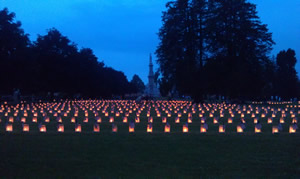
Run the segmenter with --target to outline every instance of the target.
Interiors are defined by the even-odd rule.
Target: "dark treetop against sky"
[[[154,53],[159,42],[157,34],[161,25],[161,19],[162,11],[165,10],[165,5],[168,0],[0,0],[0,9],[6,7],[17,15],[16,19],[22,22],[22,26],[26,33],[30,34],[31,40],[36,40],[38,34],[45,35],[47,29],[54,27],[58,29],[61,33],[77,44],[79,48],[86,47],[93,49],[98,58],[107,65],[124,72],[130,81],[134,73],[138,74],[144,82],[147,82],[149,53]],[[273,32],[273,38],[276,44],[271,55],[275,55],[281,50],[289,48],[296,50],[298,62],[300,58],[300,0],[249,0],[257,5],[258,13],[263,23],[268,24],[269,32]],[[298,63],[296,69],[300,74],[300,63]],[[159,67],[155,64],[155,68]]]

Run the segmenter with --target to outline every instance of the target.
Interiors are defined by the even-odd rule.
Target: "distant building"
[[[150,53],[149,71],[148,80],[148,84],[146,85],[145,94],[146,96],[156,98],[156,97],[160,97],[161,96],[158,88],[157,87],[156,83],[154,81],[154,75],[153,68],[152,57]]]

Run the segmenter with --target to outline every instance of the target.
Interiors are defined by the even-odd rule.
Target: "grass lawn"
[[[262,124],[262,133],[254,134],[254,118],[250,116],[255,110],[250,113],[245,114],[246,127],[243,133],[237,133],[237,126],[241,121],[241,116],[237,111],[233,119],[233,123],[228,125],[229,111],[225,110],[225,116],[220,119],[218,124],[213,124],[213,118],[208,116],[214,107],[204,113],[207,119],[208,133],[200,133],[201,122],[198,109],[193,116],[193,122],[188,124],[189,133],[182,133],[182,127],[187,121],[190,108],[187,113],[183,113],[179,123],[175,123],[175,118],[178,114],[173,113],[172,117],[168,117],[168,122],[171,127],[171,133],[164,133],[164,125],[161,118],[167,114],[159,106],[162,116],[157,118],[153,105],[149,112],[148,105],[140,114],[140,123],[135,123],[135,133],[128,133],[128,122],[123,123],[122,116],[116,117],[114,122],[118,127],[118,133],[111,133],[112,125],[109,121],[109,116],[104,116],[103,111],[99,110],[102,121],[100,125],[100,133],[92,133],[95,120],[94,114],[91,109],[87,110],[79,110],[77,120],[82,126],[82,133],[74,133],[75,124],[70,122],[74,111],[73,106],[68,116],[62,116],[62,124],[64,124],[64,133],[56,133],[57,117],[44,108],[50,118],[50,122],[44,123],[47,127],[47,133],[38,132],[38,123],[44,120],[40,112],[35,109],[38,113],[38,122],[33,122],[33,112],[29,111],[25,122],[30,125],[30,132],[22,132],[22,123],[18,120],[10,122],[13,126],[13,132],[5,132],[5,125],[17,109],[6,106],[2,108],[0,127],[0,178],[140,178],[300,178],[300,135],[299,130],[293,134],[289,134],[289,128],[293,118],[300,118],[298,108],[288,108],[284,105],[279,106],[275,105],[268,110],[259,106],[260,111],[256,116]],[[286,112],[285,122],[281,125],[284,129],[277,134],[272,134],[272,126],[278,125],[281,114],[279,107]],[[153,118],[153,133],[146,133],[148,121],[147,110]],[[271,124],[267,123],[267,118],[271,117],[273,108],[278,111]],[[218,133],[219,124],[226,124],[226,133],[222,134]],[[128,116],[128,121],[133,121],[137,115],[135,111]],[[88,122],[84,122],[84,111],[88,111],[89,117]],[[220,116],[219,107],[213,116]],[[181,113],[185,108],[175,107]],[[109,115],[115,116],[107,108]],[[18,117],[24,114],[19,112]],[[253,109],[257,109],[254,104]],[[50,105],[50,109],[55,108]],[[265,117],[260,116],[265,113]]]
[[[0,152],[1,156],[0,173],[1,178],[11,177],[22,178],[115,178],[202,178],[269,178],[273,177],[284,178],[300,178],[300,134],[246,134],[230,134],[206,133],[208,134],[192,133],[187,134],[179,133],[154,133],[150,134],[139,132],[133,134],[123,133],[87,133],[75,134],[70,132],[62,134],[52,133],[30,133],[26,134],[18,133],[0,133]]]

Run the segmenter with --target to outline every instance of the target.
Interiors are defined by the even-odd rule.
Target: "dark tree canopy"
[[[117,95],[123,95],[126,93],[132,93],[129,83],[124,73],[105,66],[103,62],[99,62],[98,59],[90,48],[83,48],[79,50],[76,45],[67,37],[61,34],[57,29],[53,28],[49,29],[46,35],[39,35],[36,41],[30,42],[27,34],[25,34],[20,22],[15,22],[15,13],[10,13],[6,8],[0,12],[0,75],[1,87],[0,92],[3,94],[11,94],[14,88],[19,88],[22,94],[33,94],[44,95],[57,92],[64,94],[67,97],[71,97],[76,94],[80,94],[84,97],[111,97]]]
[[[293,97],[297,96],[297,92],[298,80],[297,73],[295,69],[295,66],[297,61],[295,51],[289,48],[286,52],[285,50],[279,52],[277,56],[276,61],[278,67],[277,71],[278,70],[276,78],[277,95],[283,97],[283,99],[289,99]]]
[[[173,1],[166,4],[168,10],[163,13],[163,26],[160,30],[159,35],[161,42],[158,48],[156,53],[158,57],[158,60],[163,78],[170,83],[176,86],[177,89],[184,93],[189,93],[192,87],[193,81],[192,83],[193,76],[196,70],[196,53],[195,48],[196,42],[192,39],[195,39],[195,32],[193,31],[192,22],[190,16],[190,5],[188,0],[179,0],[175,2]]]
[[[162,16],[163,25],[159,32],[160,43],[156,52],[160,69],[155,74],[155,82],[159,84],[161,94],[165,96],[171,94],[190,95],[196,100],[201,100],[208,95],[220,95],[233,99],[268,99],[272,96],[279,96],[286,100],[294,97],[298,97],[300,85],[295,68],[297,60],[294,50],[281,51],[277,56],[276,61],[268,56],[273,44],[272,35],[268,30],[266,25],[261,23],[256,10],[256,6],[246,0],[175,0],[166,4],[167,9]],[[36,94],[41,96],[58,92],[67,97],[71,97],[79,94],[83,97],[100,97],[109,98],[115,96],[122,96],[127,93],[138,93],[144,91],[145,85],[136,74],[129,83],[123,72],[117,71],[112,68],[108,67],[95,56],[92,49],[88,48],[78,49],[77,45],[54,28],[49,29],[46,35],[39,35],[36,41],[31,42],[22,28],[20,22],[15,20],[15,14],[9,12],[6,8],[0,11],[0,94],[12,94],[13,89],[20,89],[22,94]]]
[[[17,22],[13,19],[15,19],[15,15],[14,13],[10,13],[7,8],[6,8],[1,11],[0,12],[0,58],[1,56],[0,60],[3,61],[6,59],[11,59],[16,58],[17,55],[19,51],[24,50],[29,44],[29,40],[28,35],[24,33],[23,29],[21,29],[21,22],[17,21]]]
[[[164,92],[161,94],[168,94],[168,91],[175,89],[182,95],[191,95],[195,100],[200,100],[207,95],[221,95],[229,98],[248,99],[269,99],[270,96],[276,95],[275,77],[277,72],[275,62],[269,58],[269,54],[272,49],[274,42],[266,24],[262,24],[256,10],[256,5],[246,0],[174,0],[166,4],[167,10],[163,13],[162,20],[163,24],[159,32],[160,43],[156,52],[161,74],[160,85]],[[294,81],[298,80],[295,74]]]
[[[143,93],[145,89],[145,85],[144,83],[139,76],[135,74],[130,82],[131,85],[133,89],[133,92],[138,93]]]
[[[265,84],[262,73],[264,67],[262,62],[268,60],[268,54],[272,48],[273,42],[271,33],[269,33],[266,25],[261,23],[257,15],[256,6],[244,0],[212,0],[208,2],[209,15],[207,19],[207,36],[208,50],[211,55],[210,60],[213,65],[220,65],[220,70],[218,70],[219,86],[217,92],[222,95],[238,98],[253,98],[262,96],[261,91]]]
[[[0,91],[7,91],[13,88],[19,87],[22,82],[18,82],[21,74],[24,70],[22,69],[25,62],[24,61],[28,54],[28,47],[30,44],[29,40],[28,35],[24,33],[23,29],[21,27],[21,22],[15,20],[15,14],[9,12],[7,8],[0,11],[0,75],[1,87]]]

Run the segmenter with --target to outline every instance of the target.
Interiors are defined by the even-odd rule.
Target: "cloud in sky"
[[[147,83],[149,53],[153,53],[159,42],[157,34],[161,24],[161,19],[162,11],[165,10],[165,5],[168,0],[58,0],[0,0],[0,8],[8,7],[9,10],[16,13],[17,19],[22,22],[24,30],[31,35],[32,40],[36,39],[37,34],[46,35],[46,29],[54,27],[56,28],[78,45],[79,48],[84,47],[92,48],[100,61],[104,61],[106,65],[122,71],[126,74],[129,80],[132,78],[133,74],[138,74]],[[281,50],[289,48],[295,49],[299,62],[300,60],[300,48],[299,44],[300,34],[300,1],[296,0],[250,0],[257,5],[258,14],[261,18],[262,22],[267,24],[271,32],[276,43],[272,54],[276,55]],[[297,65],[297,71],[300,72],[300,62]]]

